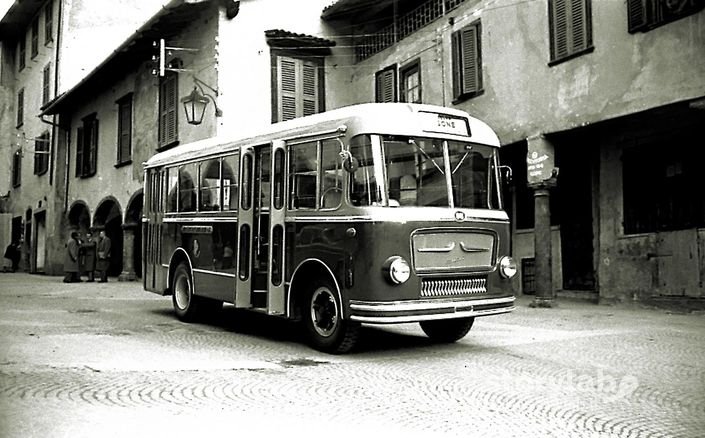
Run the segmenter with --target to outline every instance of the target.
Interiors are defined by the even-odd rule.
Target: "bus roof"
[[[275,139],[286,140],[313,134],[317,132],[332,132],[345,125],[348,133],[359,134],[382,134],[424,137],[431,136],[466,141],[500,147],[499,139],[493,130],[485,123],[459,110],[438,106],[419,104],[397,103],[368,103],[354,105],[270,125],[262,129],[261,135],[239,138],[214,137],[178,146],[174,148],[154,155],[145,163],[145,167],[155,167],[225,153],[239,146],[263,144]],[[420,115],[424,113],[443,116],[453,119],[468,119],[470,136],[449,130],[441,132],[437,130],[431,131],[425,128]]]

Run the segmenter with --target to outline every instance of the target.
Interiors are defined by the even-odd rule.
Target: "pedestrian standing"
[[[97,262],[96,269],[100,274],[100,278],[99,282],[103,283],[107,281],[107,272],[110,264],[111,250],[111,239],[107,237],[104,230],[99,231],[99,238],[97,244]]]
[[[97,245],[90,231],[86,233],[85,239],[82,244],[82,270],[85,275],[87,275],[87,282],[94,282],[96,266],[96,257]]]
[[[20,245],[17,241],[12,241],[7,247],[5,251],[4,256],[6,258],[10,261],[11,268],[11,272],[16,272],[18,268],[19,263],[21,254]]]
[[[79,271],[79,247],[78,234],[76,231],[72,231],[66,245],[66,250],[64,258],[64,266],[65,276],[63,282],[65,283],[80,282]]]

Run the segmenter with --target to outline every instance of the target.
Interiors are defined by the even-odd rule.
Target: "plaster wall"
[[[17,38],[26,38],[25,67],[20,71],[18,52],[16,48],[17,41],[7,40],[3,42],[2,67],[0,89],[0,121],[3,127],[0,137],[2,144],[0,148],[0,194],[9,194],[4,208],[15,217],[21,216],[27,225],[27,213],[31,211],[31,240],[24,236],[20,269],[32,271],[36,268],[35,259],[46,260],[49,250],[44,241],[38,243],[34,215],[45,211],[47,218],[52,214],[53,188],[50,181],[53,168],[50,154],[48,171],[39,176],[34,174],[35,145],[33,140],[46,132],[53,134],[51,125],[45,123],[38,117],[43,97],[43,71],[46,66],[50,64],[49,99],[55,97],[55,83],[57,27],[54,23],[52,41],[46,41],[44,26],[44,11],[45,1]],[[18,150],[22,150],[21,169],[21,184],[17,187],[12,187],[11,177],[12,173],[13,155]],[[32,56],[31,24],[35,17],[39,17],[38,50],[36,55]],[[23,123],[17,127],[17,107],[18,91],[24,89]],[[52,19],[55,24],[58,20],[58,5],[54,2]],[[47,236],[56,231],[47,220]],[[42,254],[35,255],[37,248]]]
[[[265,37],[265,30],[279,29],[287,31],[338,40],[335,36],[331,36],[331,30],[320,20],[321,10],[330,4],[330,0],[312,0],[292,2],[285,2],[274,0],[241,1],[240,11],[236,18],[228,20],[221,11],[219,38],[218,88],[220,92],[219,103],[224,113],[218,124],[218,135],[229,137],[241,137],[254,133],[258,129],[271,124],[272,108],[270,48]],[[347,59],[335,55],[325,58],[325,78],[326,110],[339,106],[337,99],[330,97],[336,94],[340,82],[349,82],[349,73],[345,75]]]
[[[705,58],[705,10],[645,33],[628,34],[627,27],[626,5],[622,0],[591,1],[594,51],[550,67],[548,10],[546,2],[468,1],[450,14],[421,29],[393,46],[356,65],[352,70],[352,85],[340,98],[352,103],[374,100],[374,72],[395,63],[401,66],[409,60],[420,58],[423,102],[463,109],[486,121],[496,129],[503,144],[511,143],[538,133],[561,131],[681,100],[699,97],[705,95],[705,63],[693,61]],[[476,97],[454,104],[452,98],[451,33],[479,19],[482,27],[481,43],[484,92]]]

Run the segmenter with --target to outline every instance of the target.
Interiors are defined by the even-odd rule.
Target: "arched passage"
[[[121,210],[118,202],[112,198],[108,198],[101,202],[95,212],[93,223],[94,228],[100,230],[105,230],[106,236],[110,238],[111,242],[111,252],[110,265],[108,271],[108,276],[117,276],[122,272],[123,262],[123,240],[122,217]]]
[[[142,277],[142,232],[141,223],[143,204],[143,194],[141,189],[132,196],[128,205],[125,216],[125,222],[123,226],[124,236],[123,270],[119,279],[127,281]]]
[[[86,205],[80,202],[78,202],[71,206],[68,214],[69,228],[78,231],[84,235],[90,228],[90,216],[89,211]],[[67,237],[68,239],[68,232]]]

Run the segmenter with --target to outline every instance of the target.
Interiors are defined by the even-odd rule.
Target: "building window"
[[[19,187],[21,184],[21,168],[22,154],[20,150],[17,150],[13,155],[12,178],[12,183],[13,187]]]
[[[165,76],[160,78],[159,91],[159,125],[158,144],[159,150],[174,145],[178,140],[178,74],[174,72],[166,72]]]
[[[591,0],[549,0],[549,25],[551,58],[549,65],[553,65],[584,53],[592,51]]]
[[[26,35],[23,33],[20,38],[18,45],[18,54],[19,58],[18,62],[19,70],[20,71],[24,69],[26,65]]]
[[[322,71],[322,59],[313,57],[307,58],[299,58],[284,56],[276,56],[277,97],[276,122],[288,120],[321,112],[321,99],[323,95],[322,87],[323,83],[320,72]]]
[[[698,0],[627,0],[628,24],[628,32],[633,33],[640,31],[645,32],[689,15],[691,15],[705,8],[705,2]]]
[[[98,122],[95,113],[83,119],[83,125],[77,128],[77,143],[76,166],[76,177],[88,177],[92,176],[96,173],[97,163],[98,133]]]
[[[50,63],[45,66],[43,71],[42,94],[42,106],[46,105],[50,99],[50,91],[51,65]]]
[[[44,132],[40,137],[35,138],[34,147],[34,174],[41,175],[48,171],[50,138],[49,132]]]
[[[24,87],[18,91],[17,100],[17,126],[18,128],[22,126],[24,122],[24,96],[25,92]]]
[[[451,48],[452,54],[453,86],[453,94],[455,101],[461,100],[475,96],[481,93],[483,84],[482,75],[481,42],[481,24],[479,20],[469,25],[452,34]]]
[[[44,13],[45,17],[45,45],[53,41],[53,3],[50,1],[45,7]]]
[[[133,107],[132,93],[131,93],[117,101],[118,109],[118,121],[117,156],[117,164],[129,163],[131,159],[132,119],[132,105]]]
[[[31,25],[31,57],[33,58],[38,55],[39,37],[39,15],[33,21]]]
[[[411,103],[422,103],[421,92],[420,62],[417,60],[411,64],[406,66],[401,69],[401,101]]]
[[[705,157],[701,149],[693,147],[687,135],[696,134],[692,131],[679,138],[663,139],[654,143],[625,149],[623,153],[623,182],[624,234],[630,234],[677,230],[705,226],[705,202],[694,197],[693,188],[702,186],[705,182],[699,165]]]
[[[397,69],[396,65],[393,65],[375,73],[375,102],[397,102]]]

